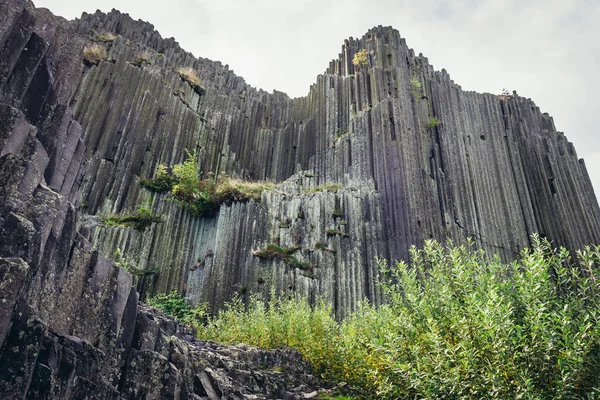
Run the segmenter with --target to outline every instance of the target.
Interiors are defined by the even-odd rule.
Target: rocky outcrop
[[[253,292],[268,292],[270,286],[332,301],[339,319],[345,317],[365,297],[379,304],[376,257],[407,259],[409,247],[430,238],[460,242],[471,235],[478,246],[509,260],[538,232],[571,249],[600,241],[600,210],[584,165],[562,133],[556,131],[552,119],[516,93],[501,96],[463,91],[444,71],[436,72],[423,55],[416,55],[393,28],[375,27],[360,39],[347,39],[340,53],[302,99],[255,89],[220,63],[192,57],[172,39],[162,39],[151,25],[118,12],[85,14],[79,20],[67,21],[24,0],[4,0],[0,5],[0,318],[0,391],[8,398],[300,398],[318,387],[295,352],[224,347],[194,341],[186,329],[144,307],[137,298],[177,289],[194,303],[209,302],[214,312],[236,292],[246,296]],[[139,180],[153,177],[161,163],[171,166],[185,160],[187,150],[198,150],[201,171],[251,180],[271,180],[278,184],[257,201],[225,203],[214,217],[196,217],[163,194],[142,188]],[[101,224],[104,216],[133,214],[143,204],[162,220],[145,230]],[[182,66],[196,69],[204,89],[191,85],[175,71]],[[271,244],[293,250],[293,257],[266,257],[260,252]],[[107,52],[98,61],[84,62],[84,47],[94,43]],[[351,61],[359,50],[366,50],[366,62],[356,66]]]
[[[91,167],[86,152],[89,147],[84,130],[74,115],[70,104],[82,78],[86,77],[81,53],[87,39],[77,33],[73,24],[53,16],[47,10],[37,10],[28,2],[14,0],[0,3],[0,211],[0,391],[3,399],[124,399],[155,398],[191,399],[304,398],[313,396],[322,384],[309,374],[310,368],[297,352],[286,350],[265,351],[241,346],[227,347],[194,340],[192,331],[139,303],[132,275],[103,256],[90,241],[95,220],[81,215],[82,186]]]
[[[365,297],[379,303],[375,258],[407,259],[409,247],[430,238],[460,242],[472,236],[479,246],[508,260],[529,244],[529,234],[536,232],[572,249],[600,241],[600,212],[583,162],[547,114],[542,114],[531,100],[512,95],[481,94],[463,91],[444,71],[436,72],[423,55],[415,55],[395,29],[376,27],[360,39],[346,40],[341,53],[311,87],[307,97],[292,99],[281,93],[269,94],[251,87],[220,63],[191,57],[172,40],[163,40],[150,24],[132,21],[127,15],[116,12],[87,14],[73,24],[82,36],[111,31],[120,37],[107,44],[110,60],[86,69],[74,99],[74,114],[85,130],[86,155],[90,163],[82,195],[83,210],[91,215],[131,214],[139,204],[147,203],[165,221],[142,233],[129,228],[99,227],[93,230],[93,243],[109,258],[118,248],[132,265],[150,272],[135,281],[142,296],[177,289],[196,302],[209,302],[215,311],[235,292],[267,291],[271,284],[315,297],[324,296],[333,302],[341,318]],[[281,183],[276,190],[264,194],[260,203],[224,205],[214,218],[197,218],[162,196],[140,187],[140,179],[154,176],[158,164],[174,165],[183,161],[186,149],[198,149],[202,171],[254,180],[267,179]],[[310,275],[279,260],[264,260],[251,255],[270,243],[300,247],[294,256],[312,267]],[[207,90],[199,94],[174,71],[181,66],[193,66]],[[344,186],[335,193],[304,193],[312,188],[334,183]],[[367,51],[367,64],[354,66],[352,58],[361,48]],[[148,61],[131,64],[145,51]]]

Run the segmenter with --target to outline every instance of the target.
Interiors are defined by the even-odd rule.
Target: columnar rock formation
[[[71,23],[23,0],[4,0],[0,5],[0,280],[0,362],[1,392],[34,398],[43,392],[60,399],[92,393],[99,398],[135,397],[147,393],[210,397],[210,390],[230,391],[204,369],[185,373],[196,347],[177,338],[182,328],[139,308],[137,299],[176,289],[195,303],[209,302],[214,312],[235,293],[267,292],[270,286],[312,297],[323,296],[331,301],[341,319],[363,298],[380,303],[375,258],[407,259],[409,247],[430,238],[460,242],[472,236],[478,246],[509,260],[525,245],[534,231],[572,249],[600,241],[600,210],[583,162],[547,114],[542,114],[532,101],[514,94],[501,96],[463,91],[444,71],[435,71],[426,58],[411,51],[395,29],[376,27],[359,39],[349,39],[305,97],[292,99],[283,93],[258,91],[220,63],[191,56],[172,39],[162,39],[151,25],[117,12],[85,14]],[[171,166],[185,160],[187,150],[197,150],[202,172],[278,183],[275,189],[264,192],[260,201],[225,203],[215,217],[196,217],[162,193],[151,192],[140,185],[141,179],[154,177],[160,163]],[[104,216],[133,214],[143,204],[162,219],[144,231],[101,224]],[[304,266],[299,268],[283,259],[256,256],[268,243],[295,249],[294,258]],[[169,377],[143,388],[135,377],[143,368],[169,370]],[[109,53],[95,65],[83,63],[82,49],[93,40]],[[193,67],[206,90],[195,89],[175,71],[180,67]],[[367,63],[354,65],[352,59],[359,50],[367,51]],[[249,394],[246,381],[235,391]],[[268,396],[286,389],[259,392]],[[336,190],[318,190],[336,183]]]
[[[378,303],[376,257],[407,259],[409,247],[430,238],[460,242],[471,235],[479,246],[510,260],[528,242],[530,233],[537,232],[573,249],[600,240],[600,212],[584,165],[562,133],[556,132],[552,119],[539,111],[532,101],[515,95],[501,96],[463,91],[444,71],[437,73],[422,55],[416,55],[393,28],[376,27],[359,40],[347,39],[340,54],[311,88],[306,97],[291,99],[282,93],[269,94],[251,87],[220,63],[192,57],[171,40],[162,40],[152,26],[116,12],[85,15],[73,25],[83,38],[108,31],[120,36],[107,44],[110,60],[85,69],[72,103],[76,121],[82,124],[88,166],[82,193],[82,211],[91,215],[131,214],[139,204],[146,203],[165,221],[142,233],[129,228],[96,227],[92,242],[109,258],[118,248],[129,263],[149,272],[136,283],[142,296],[177,289],[196,302],[209,301],[215,310],[236,291],[248,293],[267,289],[272,284],[311,296],[325,296],[334,303],[340,318],[364,296]],[[152,193],[138,185],[141,178],[153,177],[159,162],[171,165],[184,161],[186,149],[198,149],[202,171],[254,180],[270,180],[282,183],[276,190],[264,194],[261,201],[224,206],[215,218],[197,218],[159,194]],[[265,261],[251,254],[270,243],[299,248],[294,257],[313,266],[313,274],[287,267],[282,260]],[[174,71],[181,66],[193,66],[207,90],[199,94]],[[337,193],[304,194],[307,189],[333,183],[344,185]],[[368,52],[367,64],[354,66],[352,58],[362,48]],[[138,65],[131,64],[145,51],[147,60]],[[324,242],[331,251],[319,250]],[[429,124],[435,116],[441,124]]]

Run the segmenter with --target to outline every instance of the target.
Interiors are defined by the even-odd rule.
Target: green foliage
[[[104,219],[104,226],[125,226],[133,228],[140,231],[143,231],[154,223],[162,223],[161,219],[152,213],[151,209],[143,205],[140,205],[137,210],[135,215],[117,216],[109,216]]]
[[[159,294],[147,301],[148,305],[155,307],[161,310],[166,314],[173,316],[183,323],[197,328],[201,327],[208,319],[207,304],[202,304],[196,307],[191,307],[188,303],[185,298],[180,295],[175,289],[168,294]]]
[[[343,189],[343,185],[341,184],[331,183],[333,184],[327,184],[316,187],[303,191],[304,194],[308,194],[320,192],[329,191],[335,193],[339,190]]]
[[[225,177],[218,179],[210,177],[201,179],[200,167],[197,153],[186,151],[187,157],[183,163],[174,165],[170,174],[165,164],[159,165],[154,179],[141,180],[140,184],[149,190],[159,192],[170,191],[172,200],[189,210],[193,214],[199,216],[211,216],[217,213],[222,203],[228,204],[234,201],[260,200],[263,191],[274,189],[274,184],[267,182],[251,182],[232,179]]]
[[[158,165],[155,177],[154,179],[142,179],[139,184],[149,190],[156,192],[161,192],[170,191],[176,183],[178,181],[169,173],[166,165],[162,163]]]
[[[359,66],[368,64],[368,55],[367,50],[364,49],[360,50],[356,53],[355,54],[352,61],[355,66]]]
[[[198,156],[196,151],[192,152],[186,150],[187,158],[183,163],[173,166],[173,174],[175,182],[176,182],[171,189],[173,196],[179,199],[192,201],[195,196],[198,192],[200,184],[199,169]]]
[[[432,117],[434,118],[430,118],[427,123],[428,128],[434,128],[440,124],[442,122],[436,117]]]
[[[334,236],[349,237],[349,235],[348,234],[343,232],[338,229],[327,229],[326,231],[326,235],[329,237]]]
[[[277,296],[272,288],[269,302],[265,302],[255,295],[251,296],[246,310],[243,303],[239,297],[235,297],[217,317],[209,319],[207,325],[200,329],[198,333],[199,338],[207,340],[214,340],[225,343],[244,343],[268,349],[285,346],[295,348],[301,351],[317,371],[322,371],[329,365],[330,346],[338,335],[338,327],[332,315],[332,306],[319,299],[312,308],[305,299],[294,297],[283,299]]]
[[[338,128],[340,129],[337,129],[335,136],[336,139],[338,139],[343,136],[349,133],[350,132],[346,129]]]
[[[423,94],[421,81],[419,80],[417,76],[413,76],[409,81],[410,85],[411,94],[415,100],[421,98],[422,94]]]
[[[338,381],[345,381],[364,398],[392,399],[405,398],[450,399],[506,399],[595,398],[600,391],[600,270],[600,246],[587,248],[578,253],[579,267],[574,265],[567,249],[552,250],[548,242],[533,236],[533,249],[523,249],[520,260],[506,265],[469,245],[456,247],[428,241],[423,249],[411,248],[411,263],[398,262],[390,268],[383,259],[378,262],[383,276],[381,286],[388,303],[377,308],[364,302],[352,315],[341,323],[336,323],[330,306],[321,300],[312,308],[306,299],[294,298],[281,300],[272,292],[268,304],[252,296],[246,312],[240,299],[234,299],[220,315],[209,320],[199,333],[201,338],[230,343],[245,343],[267,348],[286,346],[298,348],[312,364],[317,375]],[[278,254],[285,249],[271,249]]]
[[[315,249],[318,250],[325,251],[334,253],[335,251],[332,249],[330,249],[328,244],[324,242],[318,242],[317,244],[316,242]]]
[[[286,265],[287,265],[293,268],[299,268],[308,271],[312,271],[313,267],[307,262],[303,262],[296,259],[293,254],[301,248],[299,245],[289,248],[283,248],[271,243],[264,248],[253,253],[253,255],[260,258],[271,259],[278,259],[284,261]]]

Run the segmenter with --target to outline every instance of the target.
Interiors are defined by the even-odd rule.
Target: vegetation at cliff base
[[[504,399],[594,398],[600,394],[600,245],[577,252],[577,266],[566,249],[552,249],[547,241],[533,237],[533,248],[523,250],[519,260],[507,265],[468,244],[464,246],[443,245],[429,240],[422,249],[411,248],[411,263],[398,262],[391,266],[383,260],[379,261],[382,277],[381,288],[388,303],[377,308],[365,301],[349,318],[339,323],[332,317],[332,306],[321,299],[312,307],[306,299],[295,297],[281,299],[273,290],[267,303],[253,295],[247,306],[237,297],[218,315],[197,326],[201,338],[227,343],[244,343],[266,348],[285,346],[296,348],[312,363],[315,373],[327,379],[348,383],[361,398]]]
[[[154,179],[144,179],[140,181],[140,185],[152,191],[159,192],[169,191],[173,200],[197,216],[211,216],[217,213],[221,205],[237,201],[260,200],[263,191],[273,189],[275,185],[269,182],[253,182],[234,179],[224,176],[216,178],[210,173],[205,178],[200,171],[197,152],[187,152],[187,159],[183,163],[174,165],[169,173],[169,168],[161,163],[157,168]]]
[[[167,294],[160,294],[148,300],[148,305],[158,308],[167,314],[175,317],[182,322],[191,326],[197,327],[206,321],[207,317],[206,306],[204,305],[197,307],[190,306],[184,298],[180,296],[177,291],[172,291]]]

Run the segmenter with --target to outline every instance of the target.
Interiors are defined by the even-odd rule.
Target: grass
[[[140,67],[146,62],[146,63],[150,63],[151,52],[146,50],[139,54],[137,58],[130,63],[135,66]]]
[[[522,250],[520,260],[507,264],[474,248],[472,241],[460,247],[428,240],[422,249],[411,248],[411,263],[397,262],[391,266],[384,260],[378,260],[381,276],[380,286],[386,303],[378,308],[364,301],[351,316],[339,323],[334,319],[331,305],[321,299],[311,306],[306,298],[278,296],[273,288],[268,301],[251,294],[247,305],[235,297],[218,316],[210,317],[197,325],[200,339],[229,343],[242,343],[267,348],[284,346],[298,349],[310,362],[317,376],[337,382],[346,382],[353,392],[345,393],[361,399],[589,399],[596,398],[600,390],[600,246],[588,247],[577,253],[577,261],[563,248],[553,249],[548,241],[532,236],[533,247]]]
[[[98,42],[111,42],[117,39],[119,36],[112,32],[103,32],[99,34],[92,37],[92,40]]]
[[[197,93],[201,95],[205,93],[205,89],[202,85],[199,78],[197,72],[193,68],[189,67],[181,67],[176,70],[177,74],[178,73],[182,80],[186,81]]]
[[[325,192],[326,191],[335,193],[339,190],[343,189],[343,185],[341,184],[331,183],[333,184],[327,184],[319,186],[303,191],[304,194],[310,194],[314,193]]]
[[[124,226],[133,228],[139,231],[143,231],[154,223],[162,223],[162,220],[158,217],[154,215],[150,209],[144,206],[139,206],[135,215],[116,216],[116,215],[106,217],[104,220],[104,226]]]
[[[90,65],[96,65],[102,60],[108,60],[108,52],[104,46],[96,43],[92,43],[85,46],[83,50],[83,59],[85,64]]]

